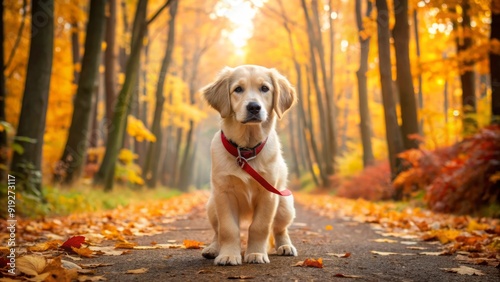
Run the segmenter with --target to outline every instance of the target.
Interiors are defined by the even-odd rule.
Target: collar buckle
[[[236,157],[236,161],[238,165],[242,168],[244,167],[245,163],[256,158],[257,154],[256,149],[257,146],[253,148],[249,148],[237,147],[238,156]]]

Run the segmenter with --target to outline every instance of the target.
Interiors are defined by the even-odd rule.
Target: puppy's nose
[[[256,102],[250,102],[246,107],[249,112],[253,114],[258,114],[260,111],[261,110],[261,106]]]

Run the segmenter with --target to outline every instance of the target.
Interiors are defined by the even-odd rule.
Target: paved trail
[[[399,243],[379,243],[372,241],[380,237],[369,225],[340,219],[328,219],[297,205],[297,217],[290,231],[292,239],[299,252],[299,257],[282,257],[274,255],[270,256],[271,263],[262,265],[246,264],[239,266],[213,266],[213,260],[204,259],[201,255],[201,250],[189,249],[132,250],[129,254],[118,256],[102,256],[92,259],[86,259],[84,263],[111,263],[111,266],[96,268],[96,275],[102,275],[109,281],[220,281],[245,278],[250,281],[343,281],[347,280],[372,281],[499,281],[500,270],[490,266],[468,265],[483,272],[485,276],[471,276],[445,272],[439,268],[456,268],[461,265],[451,256],[433,256],[417,255],[423,250],[411,250],[399,242],[408,240],[393,238]],[[197,209],[186,215],[180,216],[168,226],[169,231],[160,235],[136,238],[139,245],[148,245],[152,242],[165,243],[169,240],[175,240],[181,244],[185,238],[208,243],[213,235],[203,209]],[[319,258],[323,258],[324,268],[295,267],[291,266],[307,258]],[[437,245],[419,241],[415,246],[425,247],[428,252],[439,251]],[[393,255],[385,256],[372,254],[373,250],[383,252],[412,253],[416,255]],[[126,270],[148,268],[148,272],[141,274],[125,274]],[[351,253],[349,258],[337,258],[326,253]],[[337,274],[361,276],[359,278],[337,278]],[[332,225],[334,230],[325,230],[326,225]]]

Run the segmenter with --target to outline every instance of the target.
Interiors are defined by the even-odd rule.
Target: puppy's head
[[[242,124],[258,124],[268,119],[272,114],[273,109],[279,119],[292,106],[296,99],[295,91],[288,80],[274,69],[268,69],[260,66],[250,65],[246,65],[235,68],[231,68],[227,67],[222,70],[215,82],[207,86],[202,90],[205,98],[210,105],[219,112],[222,118],[232,117]]]

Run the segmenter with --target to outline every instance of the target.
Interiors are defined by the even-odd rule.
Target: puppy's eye
[[[243,92],[243,88],[239,86],[238,87],[234,89],[234,92],[238,93],[242,93]]]
[[[266,86],[265,85],[261,87],[261,91],[264,92],[268,92],[270,89]]]

